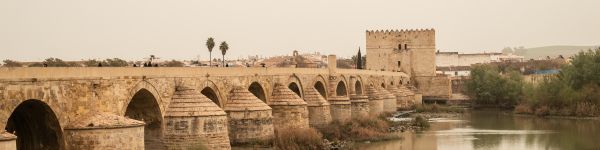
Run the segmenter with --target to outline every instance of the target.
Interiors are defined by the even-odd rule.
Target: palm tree
[[[212,55],[212,49],[214,48],[215,44],[214,39],[211,37],[209,37],[206,42],[206,45],[209,51],[209,64],[211,68],[212,66],[212,58],[211,53]]]
[[[223,41],[220,45],[219,49],[221,50],[223,57],[223,67],[225,67],[225,61],[224,56],[229,48],[228,43],[227,45],[226,41]]]

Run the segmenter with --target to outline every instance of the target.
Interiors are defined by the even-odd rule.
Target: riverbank
[[[394,140],[402,140],[401,133],[414,133],[426,130],[429,126],[428,119],[439,118],[452,118],[460,116],[461,113],[439,112],[419,112],[413,111],[403,111],[392,113],[386,113],[376,116],[370,116],[359,118],[355,118],[346,122],[339,122],[335,121],[323,128],[319,129],[312,128],[306,129],[281,129],[277,130],[271,146],[267,145],[260,146],[256,145],[237,146],[232,148],[241,150],[252,149],[260,149],[264,150],[279,149],[313,149],[317,150],[342,149],[352,149],[356,144],[360,144]]]

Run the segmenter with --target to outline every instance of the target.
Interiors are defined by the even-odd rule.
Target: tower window
[[[397,61],[398,68],[399,67],[401,67],[401,61]]]
[[[399,44],[398,47],[399,50],[402,50],[402,44]]]
[[[409,50],[408,49],[407,44],[404,44],[405,49]]]

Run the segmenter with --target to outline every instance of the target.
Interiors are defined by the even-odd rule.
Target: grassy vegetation
[[[416,126],[423,128],[428,128],[430,125],[427,119],[421,116],[418,116],[413,120],[413,124]]]
[[[312,128],[288,128],[286,129],[282,129],[276,130],[274,142],[274,147],[281,150],[319,150],[326,149],[326,145],[323,142],[323,135],[316,130]]]
[[[397,138],[399,137],[395,135],[388,134],[388,130],[392,124],[386,119],[382,116],[369,116],[371,117],[356,118],[346,122],[333,121],[331,124],[320,130],[323,134],[325,138],[331,141],[343,140],[352,141],[363,141],[367,140],[372,141],[376,141]]]

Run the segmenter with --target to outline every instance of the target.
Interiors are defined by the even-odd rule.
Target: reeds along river
[[[376,150],[458,150],[483,149],[520,150],[553,149],[573,150],[590,149],[600,149],[600,120],[584,119],[548,118],[542,118],[531,116],[516,116],[509,112],[493,111],[473,111],[458,118],[440,118],[431,120],[431,127],[424,131],[416,133],[408,132],[400,133],[404,139],[379,142],[357,144],[355,149]]]

